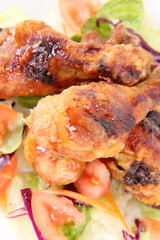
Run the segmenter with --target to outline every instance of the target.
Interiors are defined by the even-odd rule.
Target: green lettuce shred
[[[147,25],[143,24],[140,29],[139,32],[140,35],[143,36],[144,39],[150,46],[158,51],[160,51],[160,29],[155,29],[157,28]]]
[[[147,19],[144,7],[143,2],[142,0],[132,0],[134,1],[126,0],[111,0],[104,4],[103,6],[94,16],[90,17],[86,23],[82,26],[81,31],[81,35],[77,36],[77,35],[72,37],[73,40],[80,42],[81,39],[84,34],[89,31],[95,31],[99,33],[104,39],[108,39],[112,30],[113,26],[106,22],[100,22],[98,27],[96,23],[97,19],[101,18],[105,18],[115,23],[122,21],[125,27],[133,29],[136,33],[140,34],[149,45],[156,50],[160,51],[160,29],[157,29],[149,23],[148,19]]]
[[[40,99],[48,95],[41,96],[39,95],[34,95],[32,96],[18,96],[17,99],[18,102],[21,107],[27,108],[31,109],[35,107]],[[54,95],[54,93],[53,93],[49,95]]]
[[[9,27],[13,26],[18,23],[25,20],[29,20],[34,19],[33,17],[24,15],[20,10],[18,7],[9,7],[11,8],[7,8],[5,12],[1,14],[0,15],[0,27],[3,28]]]
[[[34,96],[21,96],[17,97],[17,100],[20,106],[22,107],[31,109],[35,107],[40,99],[45,96],[40,96],[36,95]]]
[[[158,221],[160,221],[160,209],[156,209],[152,207],[150,207],[143,203],[139,204],[141,205],[141,208],[143,217],[151,219]]]
[[[111,28],[110,24],[109,24],[105,22],[100,22],[100,26],[98,28],[96,25],[96,20],[99,18],[106,18],[116,23],[119,21],[123,21],[124,26],[129,27],[133,29],[137,32],[138,32],[143,21],[144,15],[144,8],[143,4],[141,0],[136,0],[132,1],[128,0],[110,0],[93,16],[83,25],[81,30],[83,35],[88,31],[97,31],[102,37],[107,38],[109,37],[112,28]]]
[[[86,218],[86,223],[81,225],[77,225],[73,223],[71,223],[65,224],[60,227],[60,232],[61,232],[68,238],[66,239],[72,240],[76,240],[80,239],[80,237],[86,226],[86,224],[90,219],[91,218],[90,215],[90,207],[82,206],[76,204],[75,206],[79,209],[78,210],[84,214]]]
[[[150,233],[148,232],[142,232],[140,236],[140,240],[151,240],[150,235]]]

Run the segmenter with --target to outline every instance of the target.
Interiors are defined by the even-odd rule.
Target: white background
[[[48,12],[51,8],[55,0],[1,0],[0,7],[0,13],[2,13],[5,9],[6,7],[13,6],[19,6],[23,11],[26,14],[32,15],[41,20]],[[160,27],[160,0],[144,0],[144,3],[146,7],[151,13],[156,24]],[[102,0],[102,2],[106,2],[108,0]],[[54,8],[53,10],[53,15],[54,13]]]

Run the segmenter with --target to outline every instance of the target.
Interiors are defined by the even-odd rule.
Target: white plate
[[[53,13],[54,15],[54,11],[53,4],[56,0],[29,0],[2,0],[0,4],[0,13],[4,12],[6,8],[10,7],[15,6],[20,8],[24,14],[32,16],[39,20],[44,20],[49,12],[51,13],[53,7]],[[156,26],[160,28],[160,13],[159,15],[160,9],[160,1],[158,0],[150,1],[152,0],[144,0],[144,3],[147,11],[150,15],[153,22]],[[17,240],[13,235],[13,234],[5,225],[2,217],[0,214],[0,239],[3,240]],[[102,0],[103,4],[107,0]],[[31,240],[33,239],[29,239],[27,240]]]

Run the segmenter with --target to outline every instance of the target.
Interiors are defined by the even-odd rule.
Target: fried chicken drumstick
[[[132,130],[126,142],[125,147],[122,152],[118,154],[113,158],[107,161],[109,169],[110,169],[114,178],[122,182],[127,190],[131,192],[137,198],[147,204],[160,205],[160,104],[156,109],[151,111],[147,114],[146,118],[136,125]]]
[[[75,181],[83,170],[85,166],[85,162],[90,162],[98,158],[105,158],[112,157],[119,153],[124,147],[127,139],[132,128],[146,116],[150,109],[160,101],[160,73],[155,69],[150,79],[138,84],[132,88],[115,84],[109,85],[104,82],[94,83],[82,86],[75,86],[69,88],[58,95],[48,96],[40,100],[38,104],[31,114],[26,120],[29,130],[26,138],[24,142],[24,149],[25,157],[28,161],[32,162],[40,176],[46,181],[54,185],[66,184]],[[63,165],[60,167],[62,160],[68,162],[65,165],[66,177],[60,172],[63,171]],[[55,165],[59,164],[56,175],[54,175]],[[63,178],[59,178],[62,174]]]
[[[109,78],[113,80],[113,82],[130,86],[147,77],[150,73],[153,60],[149,54],[141,48],[128,44],[129,45],[119,44],[113,45],[109,44],[103,45],[99,44],[98,46],[85,43],[77,43],[73,41],[65,36],[54,31],[51,27],[46,25],[42,22],[29,20],[22,22],[13,27],[2,30],[0,34],[0,99],[7,99],[15,96],[38,95],[43,95],[54,92],[58,92],[74,84],[78,81],[93,80],[97,81],[99,79],[107,80]]]

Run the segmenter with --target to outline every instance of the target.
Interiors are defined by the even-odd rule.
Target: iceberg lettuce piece
[[[24,207],[23,201],[21,195],[20,190],[26,188],[30,188],[33,190],[42,190],[50,187],[50,185],[45,183],[41,179],[38,175],[33,168],[31,169],[20,169],[13,179],[7,191],[7,212],[9,212],[13,211],[22,207]]]
[[[21,96],[17,97],[17,100],[20,106],[25,108],[29,108],[30,109],[35,107],[40,99],[43,97],[44,97],[46,96],[41,96],[36,95],[32,96]]]
[[[139,204],[141,205],[141,209],[143,217],[146,218],[152,219],[158,221],[160,221],[160,209],[156,209],[152,207],[150,207],[143,203]]]
[[[35,107],[40,99],[45,97],[46,96],[48,95],[39,96],[41,95],[34,95],[32,96],[19,96],[18,95],[17,100],[20,106],[24,108],[28,108],[31,109]],[[53,93],[49,95],[54,95],[54,93]]]
[[[106,19],[112,21],[114,25],[115,24],[119,22],[121,20],[125,27],[130,28],[136,33],[140,34],[143,39],[153,48],[156,50],[160,51],[160,29],[156,29],[149,21],[146,15],[142,0],[136,0],[132,1],[128,0],[110,0],[93,16],[89,18],[87,22],[82,26],[81,30],[82,36],[79,36],[79,40],[86,32],[91,31],[97,31],[103,38],[107,39],[110,35],[111,31],[113,27],[112,25],[106,22],[100,21],[98,27],[97,23],[97,19]]]
[[[116,23],[119,21],[123,21],[123,24],[127,27],[131,28],[138,32],[140,28],[143,21],[144,15],[144,9],[143,2],[140,0],[136,0],[132,1],[128,0],[110,0],[93,16],[82,26],[82,35],[88,31],[97,31],[102,37],[107,38],[109,37],[111,30],[111,25],[105,22],[101,22],[99,27],[98,28],[95,21],[99,18],[105,18],[110,20]]]
[[[156,29],[155,27],[147,25],[148,24],[143,24],[140,29],[139,32],[140,35],[143,36],[144,39],[150,46],[158,51],[160,51],[160,29]]]
[[[141,240],[151,240],[150,237],[150,233],[148,232],[143,232],[142,234],[141,232],[140,239]]]
[[[24,15],[20,10],[18,7],[11,7],[7,9],[6,10],[3,14],[0,14],[0,28],[4,28],[13,26],[18,23],[25,20],[29,20],[34,19],[33,17]]]
[[[114,216],[104,214],[101,210],[98,209],[93,207],[94,208],[90,208],[90,219],[86,225],[86,226],[80,238],[82,240],[95,240],[110,239],[115,240],[119,239],[119,240],[123,239],[122,233],[122,229],[125,229],[120,219],[113,217]],[[115,230],[116,228],[116,232]]]
[[[78,240],[82,238],[80,237],[82,234],[86,226],[86,224],[91,218],[90,215],[90,207],[82,206],[75,204],[75,208],[76,206],[78,210],[84,214],[86,218],[86,222],[85,224],[79,225],[73,224],[75,223],[70,223],[62,225],[59,229],[59,231],[63,233],[66,236],[68,240]]]

